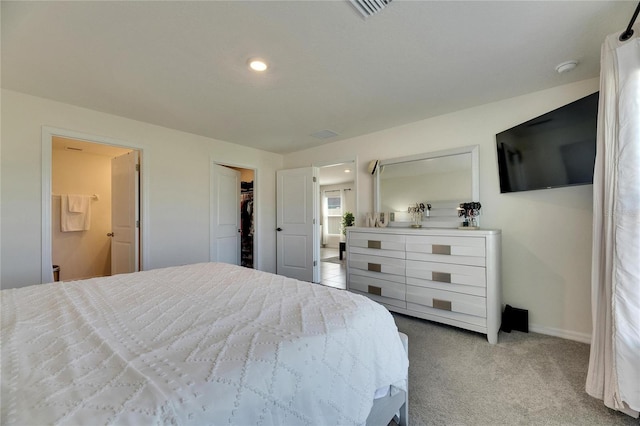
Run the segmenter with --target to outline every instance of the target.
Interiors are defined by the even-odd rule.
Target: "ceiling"
[[[277,153],[292,152],[409,123],[437,115],[597,76],[599,72],[600,45],[606,35],[625,28],[636,6],[636,1],[394,1],[377,15],[364,19],[347,0],[338,1],[62,2],[1,1],[2,87],[91,109]],[[271,67],[261,75],[248,69],[247,60],[254,57],[264,57]],[[579,60],[578,67],[570,73],[558,74],[554,66],[571,59]],[[338,135],[323,140],[310,135],[327,129]]]
[[[53,136],[52,141],[52,150],[65,150],[77,153],[90,154],[104,156],[113,158],[127,153],[133,151],[130,149],[97,143],[93,143],[66,138],[58,136]]]
[[[334,185],[354,182],[354,165],[352,161],[348,163],[344,163],[319,167],[319,181],[320,185]]]

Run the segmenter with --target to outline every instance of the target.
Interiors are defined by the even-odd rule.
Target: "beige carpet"
[[[534,333],[500,332],[498,345],[490,345],[484,335],[401,315],[394,314],[398,328],[409,336],[410,426],[434,425],[640,425],[640,421],[605,407],[602,402],[591,397],[584,391],[590,345]]]

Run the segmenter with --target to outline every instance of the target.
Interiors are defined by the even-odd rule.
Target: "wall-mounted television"
[[[596,137],[598,98],[598,92],[583,98],[497,134],[496,138],[500,183],[500,192],[504,193],[588,184],[592,183],[596,149]]]

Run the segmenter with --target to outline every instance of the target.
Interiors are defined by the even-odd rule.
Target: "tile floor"
[[[339,253],[337,248],[321,248],[320,259],[321,257],[321,284],[341,289],[346,289],[346,261],[343,254],[343,259],[341,264],[323,261],[323,259],[334,257],[338,257]]]

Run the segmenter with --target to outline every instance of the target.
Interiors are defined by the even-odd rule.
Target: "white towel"
[[[85,231],[90,229],[91,209],[90,196],[79,196],[61,195],[61,232]],[[70,199],[74,197],[81,197],[82,199],[79,204],[79,209],[82,211],[70,211]]]
[[[85,211],[89,198],[88,196],[80,195],[76,195],[71,194],[67,195],[68,199],[68,211],[74,213],[82,213]]]

